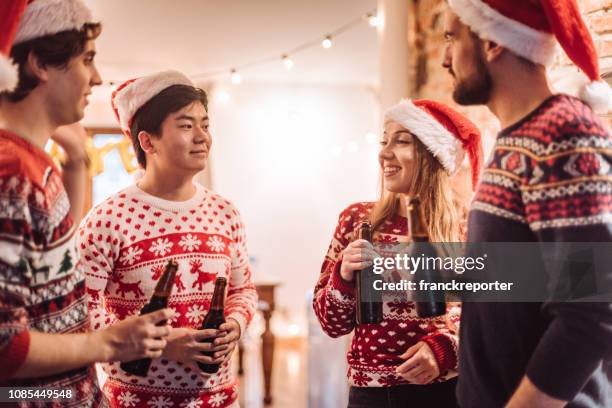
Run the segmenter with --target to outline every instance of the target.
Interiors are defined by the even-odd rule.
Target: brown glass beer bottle
[[[423,211],[419,197],[414,197],[410,199],[408,207],[408,222],[409,232],[414,243],[414,252],[412,256],[420,256],[423,254],[427,257],[436,257],[437,253],[431,244]],[[446,304],[443,292],[427,290],[417,292],[416,310],[418,317],[425,318],[439,316],[446,314]],[[418,281],[422,280],[428,283],[437,282],[439,275],[438,271],[425,267],[419,269],[414,275]]]
[[[224,313],[225,293],[227,282],[226,278],[221,277],[217,277],[215,283],[213,295],[210,308],[201,326],[201,329],[213,329],[218,330],[221,324],[225,323]],[[198,362],[198,365],[203,372],[210,374],[217,372],[219,368],[220,364],[206,364]],[[214,352],[203,352],[202,354],[206,356],[213,357]],[[214,338],[210,338],[202,341],[212,343]]]
[[[168,263],[155,288],[154,293],[151,299],[140,311],[140,315],[142,315],[166,308],[168,304],[168,298],[172,290],[178,268],[178,264],[175,260],[171,259]],[[139,376],[146,377],[151,363],[151,359],[147,358],[123,363],[120,364],[121,369],[131,374]],[[166,321],[158,322],[158,326],[165,325]]]
[[[371,266],[355,272],[356,286],[356,319],[358,324],[377,324],[383,321],[382,297],[382,293],[374,289],[374,280],[379,279],[373,272],[373,266]],[[372,228],[369,222],[365,221],[360,224],[358,232],[358,238],[372,243]]]

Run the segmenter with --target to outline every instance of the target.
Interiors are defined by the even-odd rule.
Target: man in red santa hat
[[[500,120],[502,128],[472,204],[468,228],[468,240],[472,242],[506,241],[559,243],[578,242],[612,242],[612,137],[594,110],[606,112],[612,101],[610,87],[600,79],[596,51],[590,35],[582,20],[575,0],[448,0],[445,27],[446,47],[443,65],[454,78],[454,100],[463,105],[485,104]],[[461,407],[612,407],[610,361],[612,354],[612,304],[608,303],[464,303],[461,322],[458,397]],[[578,98],[552,92],[547,80],[546,67],[553,59],[558,44],[587,78]],[[550,274],[546,268],[534,268],[533,274]]]
[[[94,63],[95,49],[94,41],[100,32],[100,24],[92,22],[91,13],[81,0],[0,0],[0,143],[0,366],[0,385],[14,389],[26,387],[62,391],[63,403],[72,406],[98,406],[107,404],[98,387],[93,363],[100,361],[128,361],[144,357],[158,357],[165,346],[169,328],[155,324],[172,316],[168,309],[140,317],[134,317],[103,331],[90,332],[83,269],[77,261],[74,236],[83,203],[87,156],[83,141],[74,130],[57,131],[59,127],[81,120],[92,87],[102,82]],[[43,149],[50,136],[55,134],[54,138],[66,152],[67,160],[60,170]],[[18,406],[41,406],[34,396],[15,394]]]

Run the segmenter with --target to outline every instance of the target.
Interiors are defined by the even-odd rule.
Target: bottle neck
[[[420,202],[416,201],[417,202],[411,202],[408,212],[409,226],[409,231],[410,235],[414,241],[429,241],[429,236],[425,222],[422,209],[420,205]]]
[[[177,269],[176,264],[168,264],[165,270],[157,284],[154,292],[154,296],[163,297],[168,297],[172,290],[175,280]]]
[[[210,309],[224,310],[225,293],[225,289],[226,285],[225,281],[221,282],[216,282],[211,303]]]

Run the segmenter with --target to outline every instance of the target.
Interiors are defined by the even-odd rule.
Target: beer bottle
[[[376,324],[382,322],[383,318],[382,299],[382,293],[374,289],[373,285],[374,281],[377,277],[373,271],[373,266],[371,266],[355,272],[356,286],[356,319],[358,324]],[[358,238],[372,243],[372,228],[369,222],[365,221],[360,224],[358,231]]]
[[[201,329],[213,329],[218,330],[221,324],[225,323],[224,313],[225,293],[227,283],[227,279],[223,277],[216,277],[213,295],[210,308],[201,326]],[[220,364],[206,364],[198,362],[198,365],[203,372],[210,374],[217,372],[219,368]],[[202,352],[203,355],[213,357],[214,352],[210,351],[211,352]],[[214,338],[209,338],[202,341],[212,343]]]
[[[147,314],[167,307],[168,302],[168,298],[172,290],[175,281],[175,277],[178,269],[178,264],[175,260],[171,259],[168,263],[155,288],[153,296],[147,304],[140,310],[140,315]],[[121,369],[131,374],[139,376],[146,377],[151,363],[151,358],[145,358],[128,362],[124,362],[120,364]],[[166,321],[158,322],[158,326],[165,325]]]
[[[415,250],[412,256],[419,256],[423,254],[427,257],[436,257],[437,253],[431,244],[423,211],[419,197],[414,197],[410,199],[408,209],[408,222],[409,232],[411,235]],[[429,290],[417,293],[416,310],[418,316],[422,318],[426,318],[444,315],[446,312],[446,304],[443,292]],[[431,270],[426,267],[422,267],[415,274],[418,280],[422,280],[428,283],[439,281],[439,271]]]

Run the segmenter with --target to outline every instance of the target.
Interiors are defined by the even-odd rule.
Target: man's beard
[[[481,55],[477,54],[474,60],[475,69],[476,73],[469,79],[461,81],[457,81],[453,93],[453,97],[454,101],[461,105],[479,105],[488,104],[493,86],[492,78]]]

